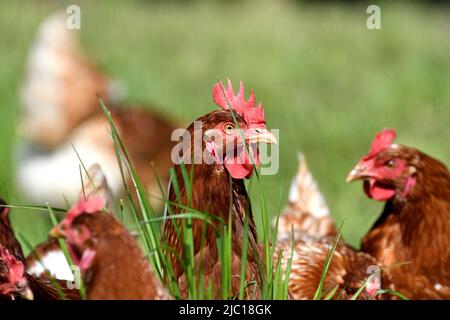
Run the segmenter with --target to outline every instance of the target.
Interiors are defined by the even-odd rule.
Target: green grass
[[[308,6],[285,0],[250,2],[203,1],[193,2],[151,2],[137,1],[30,1],[0,2],[0,131],[0,195],[12,203],[27,203],[14,189],[15,144],[19,140],[14,131],[19,108],[17,93],[23,77],[24,61],[39,22],[55,10],[77,2],[82,8],[82,38],[85,49],[104,69],[127,84],[130,101],[145,103],[187,124],[199,116],[216,108],[211,99],[212,86],[218,77],[229,77],[236,83],[241,78],[249,89],[254,87],[257,99],[263,101],[269,128],[280,128],[280,171],[276,176],[262,176],[269,217],[277,214],[279,204],[285,202],[290,180],[297,167],[297,151],[303,150],[337,221],[346,220],[342,237],[356,245],[381,211],[381,204],[366,199],[359,184],[346,185],[344,180],[348,171],[368,149],[375,131],[388,126],[398,129],[398,142],[417,147],[450,165],[449,131],[450,121],[450,46],[448,9],[403,3],[382,5],[382,31],[367,31],[365,6],[318,5]],[[46,212],[13,210],[13,220],[19,232],[34,244],[44,239],[50,227]],[[255,212],[259,212],[259,188],[252,188],[251,196]],[[258,220],[259,234],[263,237],[262,222]]]

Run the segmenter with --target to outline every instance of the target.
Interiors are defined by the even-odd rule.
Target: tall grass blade
[[[323,296],[323,288],[326,276],[329,268],[331,264],[334,253],[341,237],[341,232],[344,221],[343,221],[340,226],[338,230],[338,233],[334,241],[331,249],[327,254],[325,261],[324,267],[322,273],[321,279],[319,283],[318,287],[313,297],[314,300],[318,300],[322,298]]]

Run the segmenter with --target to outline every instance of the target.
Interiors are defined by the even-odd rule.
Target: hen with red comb
[[[450,172],[442,162],[416,149],[392,143],[397,135],[393,129],[385,129],[376,135],[368,155],[363,157],[347,177],[347,181],[364,180],[364,192],[370,198],[385,202],[385,207],[380,217],[362,241],[362,251],[370,254],[391,270],[392,278],[398,291],[413,299],[450,299],[450,249],[447,245],[450,241]]]
[[[220,108],[196,119],[202,126],[195,126],[195,121],[187,128],[191,141],[187,161],[184,161],[187,172],[192,172],[192,181],[189,182],[190,188],[186,187],[182,166],[175,164],[175,177],[180,190],[178,194],[172,184],[169,194],[170,204],[167,213],[174,218],[185,211],[184,207],[188,206],[201,212],[209,213],[215,217],[209,225],[198,219],[192,221],[195,274],[199,274],[202,269],[204,290],[210,287],[214,298],[230,298],[239,294],[241,278],[241,252],[245,217],[249,216],[249,247],[245,275],[245,282],[251,284],[246,295],[249,299],[260,297],[260,271],[257,266],[261,264],[257,241],[256,228],[253,218],[250,201],[245,188],[244,179],[251,176],[255,166],[260,165],[258,143],[276,143],[276,139],[267,129],[262,105],[255,106],[255,97],[252,91],[247,101],[244,97],[244,86],[241,81],[239,92],[235,95],[229,79],[226,88],[220,82],[213,87],[213,100]],[[179,258],[190,254],[183,244],[185,235],[177,233],[181,228],[182,219],[166,219],[164,226],[164,243],[170,248],[167,253],[172,262],[175,277],[181,289],[181,297],[188,297],[188,286],[185,267]],[[232,225],[232,244],[231,271],[233,275],[229,292],[229,296],[223,297],[221,287],[221,263],[216,239],[218,230],[223,230],[223,221],[229,221],[230,217]],[[202,137],[202,148],[195,148],[194,139],[197,135]],[[189,159],[195,159],[195,155],[207,158],[201,163],[192,163]]]
[[[148,260],[143,254],[139,245],[136,240],[122,224],[111,214],[104,212],[105,202],[104,194],[95,194],[81,195],[79,199],[68,212],[65,218],[51,232],[52,237],[64,237],[73,262],[78,266],[86,289],[86,298],[93,300],[132,300],[169,299],[170,297],[166,290],[162,287],[152,271]]]

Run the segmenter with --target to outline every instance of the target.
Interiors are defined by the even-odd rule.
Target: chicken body
[[[183,204],[201,212],[210,213],[219,218],[226,224],[231,214],[232,228],[232,255],[231,268],[232,276],[230,297],[238,295],[240,287],[242,237],[246,214],[249,218],[249,231],[248,235],[249,247],[246,271],[246,281],[250,283],[255,282],[258,288],[255,299],[260,297],[259,290],[261,281],[258,266],[259,261],[256,228],[253,218],[250,201],[246,191],[243,179],[233,179],[223,164],[205,164],[185,164],[188,174],[193,168],[193,179],[191,185],[192,195],[189,200],[180,165],[175,166],[176,177],[180,188],[180,197],[177,201],[177,195],[172,186],[169,196],[169,201]],[[213,298],[221,299],[221,264],[216,240],[217,232],[224,227],[217,220],[213,220],[214,227],[206,224],[196,218],[192,222],[194,238],[194,250],[195,274],[199,276],[201,267],[204,287],[212,286]],[[181,221],[170,219],[165,222],[164,229],[164,237],[165,243],[183,255],[182,241],[178,238],[174,222],[181,230]],[[202,130],[203,132],[214,127],[217,123],[234,121],[229,111],[215,111],[198,119],[203,123]],[[170,255],[174,269],[174,275],[178,279],[181,291],[181,296],[185,298],[188,296],[186,275],[182,265],[176,255]],[[170,206],[169,215],[175,215],[186,210],[176,206]],[[236,116],[242,127],[246,126],[244,120],[238,115]],[[188,129],[193,140],[194,134],[194,127],[192,124]],[[205,237],[203,244],[201,238],[204,231]],[[253,292],[253,285],[248,289]]]
[[[124,193],[124,186],[113,144],[107,129],[107,122],[104,115],[99,111],[96,115],[79,125],[65,143],[53,151],[43,151],[39,149],[26,147],[27,151],[22,156],[18,170],[18,181],[20,189],[31,200],[36,203],[51,202],[53,206],[64,205],[64,196],[69,199],[76,199],[79,191],[80,181],[79,165],[80,161],[74,149],[75,148],[86,167],[96,163],[100,164],[108,180],[114,196],[118,196]],[[172,131],[176,128],[174,124],[160,116],[146,112],[143,108],[134,107],[124,109],[114,108],[111,111],[114,122],[141,180],[151,195],[161,199],[158,184],[151,165],[153,161],[158,178],[162,181],[167,181],[172,144],[170,139]],[[155,208],[162,207],[162,204],[155,201]],[[131,186],[131,178],[126,182]],[[43,186],[42,181],[47,181]]]
[[[331,299],[348,300],[355,297],[359,300],[373,299],[377,300],[392,299],[396,297],[388,294],[376,294],[377,289],[394,290],[390,272],[386,270],[371,255],[356,251],[341,242],[337,247],[332,257],[330,265],[323,283],[323,294],[318,297],[323,298],[329,295]],[[289,289],[294,299],[309,300],[313,298],[321,280],[327,256],[331,251],[333,243],[317,240],[310,240],[306,241],[300,240],[295,243],[293,247],[292,266],[289,281]],[[291,241],[283,241],[277,244],[277,250],[284,250],[281,262],[282,269],[286,270],[290,258],[291,246]],[[365,288],[358,294],[357,293],[363,287]],[[274,258],[278,260],[278,253]]]
[[[138,300],[149,299],[170,299],[170,295],[166,291],[159,283],[156,277],[151,270],[148,259],[144,257],[139,246],[132,235],[110,215],[104,213],[96,216],[89,216],[78,223],[86,223],[93,233],[99,231],[95,249],[96,255],[95,261],[90,269],[86,271],[84,277],[87,287],[88,285],[87,294],[88,299],[134,299]],[[101,229],[94,229],[97,227]]]
[[[335,223],[330,215],[330,211],[320,190],[317,183],[308,168],[304,154],[300,153],[298,157],[299,163],[298,171],[291,184],[288,203],[280,214],[278,221],[277,240],[280,241],[291,240],[292,230],[295,241],[306,240],[320,240],[324,238],[328,238],[332,240],[337,234]],[[275,228],[276,218],[272,224]]]
[[[326,205],[324,198],[307,166],[304,155],[299,155],[299,168],[291,186],[289,201],[279,217],[277,249],[274,259],[275,266],[282,251],[281,266],[285,272],[293,249],[291,272],[289,280],[289,289],[294,299],[313,299],[320,282],[327,258],[338,235],[338,231]],[[351,299],[364,285],[365,287],[357,297],[359,299],[392,299],[395,297],[387,294],[375,294],[378,289],[390,290],[394,288],[389,271],[385,268],[374,258],[368,254],[356,251],[342,240],[338,240],[323,286],[323,292],[318,298],[323,298],[329,294],[332,299]],[[293,236],[294,244],[290,243]]]
[[[64,143],[72,131],[82,122],[87,119],[98,110],[98,95],[108,103],[118,103],[123,97],[123,91],[117,81],[111,80],[90,61],[81,50],[76,30],[69,30],[66,25],[66,17],[64,13],[55,13],[43,21],[27,59],[25,81],[21,89],[22,111],[22,133],[34,144],[48,150],[54,149]]]

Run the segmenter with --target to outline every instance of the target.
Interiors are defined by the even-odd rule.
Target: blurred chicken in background
[[[295,240],[320,239],[326,237],[330,237],[334,238],[337,234],[335,222],[331,216],[330,211],[323,195],[320,191],[317,183],[308,168],[304,153],[299,153],[298,156],[299,165],[297,173],[293,179],[290,187],[288,203],[280,215],[278,221],[278,229],[277,237],[279,241],[290,240],[292,236],[292,231]],[[273,227],[275,227],[277,220],[273,220]]]
[[[155,162],[156,173],[164,184],[167,180],[171,147],[170,136],[176,125],[161,116],[149,111],[147,107],[124,107],[123,102],[125,94],[124,85],[104,75],[81,51],[76,31],[66,28],[66,15],[58,13],[51,16],[43,22],[28,58],[25,81],[21,90],[22,112],[20,130],[24,140],[20,148],[17,170],[17,181],[19,190],[25,198],[39,204],[49,202],[55,206],[65,205],[64,197],[72,201],[76,198],[80,185],[80,162],[74,150],[76,149],[86,167],[98,162],[103,169],[115,196],[123,194],[124,187],[111,139],[106,125],[106,121],[99,104],[98,95],[110,109],[113,119],[142,181],[148,188],[149,193],[157,197],[161,197],[150,163]]]
[[[21,97],[23,110],[22,127],[23,133],[28,140],[42,148],[51,149],[59,146],[66,141],[70,133],[85,120],[98,111],[98,101],[97,94],[103,98],[106,104],[116,105],[123,100],[125,93],[125,88],[123,84],[102,74],[81,51],[78,39],[75,30],[69,30],[66,26],[66,16],[61,13],[56,13],[43,22],[28,57],[25,82],[21,91]]]

